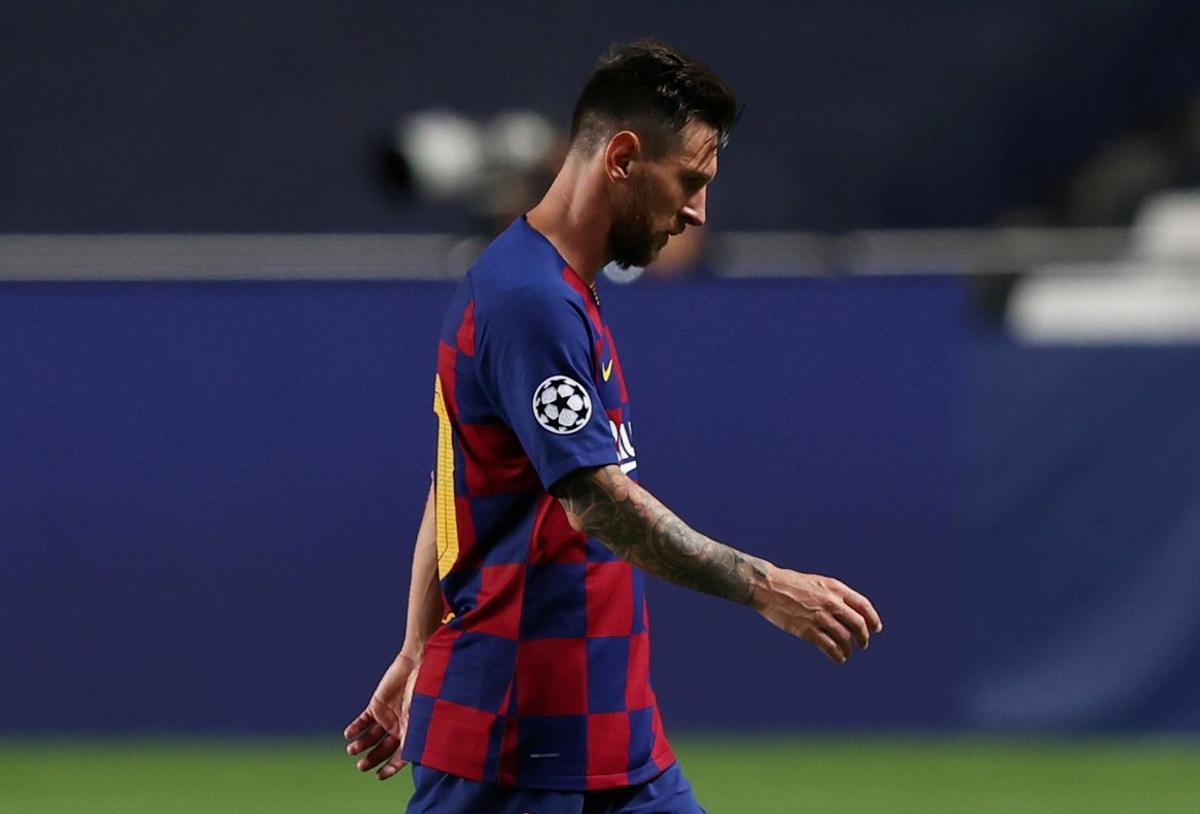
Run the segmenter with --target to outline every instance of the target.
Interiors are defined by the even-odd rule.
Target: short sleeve
[[[505,423],[514,431],[546,490],[574,469],[617,463],[617,455],[604,406],[594,385],[592,343],[586,314],[565,297],[540,294],[509,297],[486,315],[480,334],[480,380]]]

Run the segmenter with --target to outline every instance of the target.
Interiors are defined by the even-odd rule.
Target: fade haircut
[[[585,86],[577,103],[571,122],[571,148],[591,152],[620,130],[630,130],[636,133],[652,158],[660,157],[680,144],[680,133],[689,122],[700,121],[716,130],[718,147],[725,147],[739,114],[735,94],[711,69],[669,46],[656,40],[641,40],[630,44],[614,44],[600,62]]]

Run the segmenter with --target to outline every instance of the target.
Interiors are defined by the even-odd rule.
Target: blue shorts
[[[407,814],[706,814],[695,798],[689,783],[676,763],[651,781],[636,786],[602,791],[572,792],[504,788],[468,780],[414,764],[412,768],[415,790],[407,809]]]

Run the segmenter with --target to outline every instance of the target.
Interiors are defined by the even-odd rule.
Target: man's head
[[[587,82],[572,117],[571,152],[595,161],[602,169],[613,221],[609,236],[609,254],[620,266],[648,265],[665,245],[669,235],[681,232],[687,225],[702,226],[706,215],[706,190],[717,169],[717,152],[725,145],[738,114],[735,95],[712,70],[660,42],[642,41],[613,47]]]

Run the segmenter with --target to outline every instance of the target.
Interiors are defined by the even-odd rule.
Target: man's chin
[[[625,270],[632,268],[643,268],[653,261],[633,261],[635,260],[625,259],[614,259],[612,262],[618,267]]]
[[[610,244],[612,261],[620,268],[645,267],[654,261],[667,243],[668,236],[665,232],[650,236],[645,236],[637,241],[618,241],[616,245]]]
[[[613,262],[622,269],[627,269],[633,267],[645,268],[658,257],[660,249],[656,248],[652,248],[636,257],[631,256],[619,257],[614,258]]]

